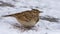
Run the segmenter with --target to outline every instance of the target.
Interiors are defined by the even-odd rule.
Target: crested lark
[[[19,13],[8,15],[4,16],[7,17],[5,16],[9,17],[7,16],[12,16],[16,18],[19,23],[21,23],[22,26],[27,27],[31,27],[35,25],[39,20],[39,13],[40,13],[42,12],[37,9],[31,9],[33,10],[29,10]]]

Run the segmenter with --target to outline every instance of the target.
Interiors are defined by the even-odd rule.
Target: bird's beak
[[[43,13],[43,11],[39,11],[39,13]]]

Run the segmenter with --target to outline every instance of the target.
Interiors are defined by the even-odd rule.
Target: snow
[[[0,1],[3,1],[3,2],[11,4],[14,5],[14,7],[9,7],[9,6],[0,6],[0,34],[60,34],[60,16],[59,15],[60,15],[60,0],[0,0]],[[31,10],[32,8],[35,8],[40,10],[44,12],[40,14],[40,16],[50,16],[50,18],[53,17],[59,21],[59,22],[54,22],[55,21],[51,22],[51,21],[45,19],[45,20],[40,19],[39,22],[36,24],[35,27],[32,28],[32,29],[26,29],[26,30],[20,28],[22,28],[16,27],[14,25],[16,25],[16,23],[18,23],[18,21],[14,17],[1,17],[1,16],[3,16],[3,15],[13,14],[14,13],[22,12],[26,10]],[[0,4],[3,4],[0,2]],[[17,26],[19,26],[18,24]],[[57,18],[58,18],[58,19]],[[59,19],[59,20],[58,20]]]

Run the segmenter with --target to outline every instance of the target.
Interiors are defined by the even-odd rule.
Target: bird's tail
[[[4,15],[1,17],[7,17],[11,16],[12,17],[14,15]]]

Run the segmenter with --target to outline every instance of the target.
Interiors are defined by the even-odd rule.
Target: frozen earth
[[[59,17],[60,13],[59,10],[60,12],[60,0],[0,0],[0,34],[60,34],[60,15]],[[15,18],[11,17],[1,17],[1,16],[15,13],[21,12],[27,10],[31,10],[32,8],[36,9],[35,8],[40,10],[44,12],[40,14],[40,18],[41,17],[39,21],[35,26],[36,27],[31,28],[33,29],[28,29],[20,28],[18,24],[17,24],[18,22]],[[17,28],[16,26],[17,25]]]

